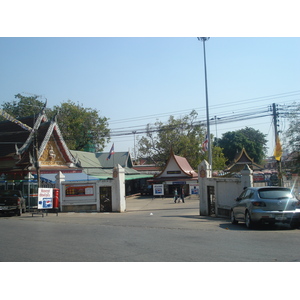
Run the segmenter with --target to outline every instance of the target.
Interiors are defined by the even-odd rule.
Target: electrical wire
[[[241,103],[243,104],[256,102],[269,101],[274,99],[300,95],[300,91],[277,94],[263,97],[260,97],[226,103],[211,106],[211,111],[218,110],[224,107],[228,108],[233,105],[236,111],[229,110],[211,114],[219,117],[217,119],[211,118],[209,124],[226,124],[236,122],[245,121],[253,119],[263,118],[272,116],[272,110],[271,105],[261,105],[256,107],[246,108],[239,108]],[[139,125],[110,129],[110,134],[101,136],[102,137],[116,137],[120,138],[132,135],[141,135],[151,131],[151,133],[173,129],[168,124],[157,120],[161,126],[149,123],[146,125]],[[295,103],[298,99],[293,99],[281,104],[275,104],[279,106],[278,113],[282,118],[286,118],[292,114],[298,116],[300,113],[297,109],[296,113],[294,109],[299,107],[299,103]],[[109,125],[127,122],[131,122],[148,119],[161,116],[170,116],[174,113],[179,114],[193,111],[186,109],[183,110],[165,113],[131,118],[127,118],[109,122]],[[203,116],[194,121],[194,125],[197,126],[206,124],[205,110],[203,107]],[[183,124],[175,125],[174,129]],[[292,103],[287,106],[286,103]]]

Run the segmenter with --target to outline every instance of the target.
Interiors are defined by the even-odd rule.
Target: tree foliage
[[[213,170],[224,170],[225,166],[226,166],[226,162],[227,160],[225,156],[224,157],[223,149],[217,146],[213,147],[212,148],[212,155],[213,167],[212,165]]]
[[[45,103],[39,100],[38,101],[38,96],[33,96],[27,97],[20,94],[18,94],[14,96],[16,100],[15,100],[11,102],[6,102],[2,104],[2,109],[9,114],[15,117],[16,118],[20,118],[26,116],[28,116],[37,115],[41,110],[44,107]]]
[[[164,166],[168,159],[169,159],[171,148],[175,154],[186,158],[192,167],[196,169],[205,156],[201,151],[201,144],[204,138],[204,130],[202,125],[196,121],[197,114],[195,110],[190,113],[191,114],[175,120],[174,116],[170,116],[168,121],[166,124],[160,121],[158,121],[152,126],[148,123],[146,136],[141,138],[138,142],[138,150],[140,156],[144,156],[149,158],[158,165]]]
[[[110,131],[108,127],[108,119],[104,117],[100,117],[97,110],[90,108],[85,108],[81,105],[77,105],[70,100],[66,101],[59,106],[55,106],[53,109],[47,108],[47,117],[50,118],[56,116],[58,124],[68,148],[72,150],[87,151],[104,151],[105,143],[109,142],[109,135]],[[25,97],[20,94],[15,95],[16,100],[11,103],[9,102],[2,104],[3,110],[17,118],[38,114],[45,105],[45,103],[38,100],[38,96]]]
[[[104,117],[99,117],[99,113],[97,110],[90,108],[84,108],[83,106],[77,105],[69,99],[68,101],[61,104],[61,106],[55,106],[52,113],[57,113],[57,121],[63,136],[69,148],[69,149],[81,151],[90,149],[92,144],[94,151],[102,151],[105,145],[105,143],[109,141],[108,119]]]
[[[293,112],[289,114],[289,125],[288,129],[284,132],[284,136],[283,141],[285,145],[285,148],[291,153],[293,153],[292,157],[294,157],[293,162],[289,167],[293,173],[295,173],[300,174],[300,130],[299,132],[300,124],[300,118],[299,114],[300,104],[298,104],[294,103],[294,107]]]
[[[289,118],[289,126],[285,133],[285,137],[284,139],[286,146],[291,152],[294,151],[300,152],[300,130],[299,132],[300,124],[300,118],[299,114],[300,104],[294,104],[295,106],[295,110],[294,108],[293,113],[290,113]]]
[[[261,164],[266,154],[267,149],[266,145],[267,141],[266,139],[266,135],[262,133],[258,130],[248,127],[236,131],[232,131],[224,133],[221,138],[217,140],[218,145],[223,149],[223,153],[230,163],[233,161],[237,153],[243,149],[244,147],[250,158],[254,159],[255,162]]]

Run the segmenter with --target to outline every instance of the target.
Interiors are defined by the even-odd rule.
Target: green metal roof
[[[95,154],[96,153],[81,151],[70,150],[71,154],[74,156],[75,160],[79,162],[82,168],[102,168],[100,161],[97,158]]]
[[[71,153],[75,158],[83,169],[84,173],[88,175],[96,177],[100,179],[107,179],[113,177],[113,167],[119,164],[124,168],[125,172],[125,180],[132,180],[136,179],[149,178],[153,177],[153,175],[139,173],[138,171],[132,168],[132,163],[131,158],[129,152],[117,152],[111,156],[110,160],[107,160],[109,153],[96,153],[81,151],[77,151],[71,150]]]
[[[112,168],[118,165],[118,164],[124,168],[127,167],[132,168],[133,166],[130,154],[129,152],[115,152],[115,153],[111,155],[110,159],[107,159],[109,155],[109,153],[107,152],[104,152],[100,153],[96,153],[96,156],[100,163],[103,168]]]
[[[106,170],[106,172],[101,172],[104,170],[98,170],[84,169],[84,172],[88,175],[99,178],[100,179],[104,179],[113,178],[112,170]],[[154,175],[144,174],[126,174],[125,172],[125,181],[130,180],[146,178],[152,178],[153,176]]]

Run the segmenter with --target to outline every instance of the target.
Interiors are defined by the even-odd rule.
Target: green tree
[[[294,103],[293,104],[293,111],[289,113],[289,125],[288,129],[284,132],[284,137],[282,140],[286,149],[291,153],[294,152],[293,155],[294,158],[292,163],[288,163],[288,166],[294,174],[295,173],[300,174],[300,130],[299,132],[300,124],[300,116],[299,114],[300,104]]]
[[[299,152],[300,150],[300,130],[299,132],[300,124],[300,116],[299,114],[300,104],[298,104],[294,103],[294,107],[293,112],[289,113],[289,126],[284,135],[285,136],[284,140],[285,144],[290,151],[290,152],[295,151]]]
[[[222,148],[215,146],[217,147],[212,147],[212,152],[213,170],[224,170],[224,167],[225,169],[227,159],[226,158],[224,155],[223,150]]]
[[[84,108],[83,106],[77,105],[69,99],[68,101],[61,104],[61,106],[55,106],[53,110],[53,114],[57,114],[57,121],[63,136],[69,148],[68,149],[81,151],[90,149],[91,145],[94,146],[94,151],[103,151],[106,143],[109,142],[109,135],[110,131],[108,127],[108,119],[104,117],[99,117],[99,113],[97,110],[90,108]]]
[[[201,150],[201,144],[204,138],[204,128],[200,123],[196,121],[197,114],[194,110],[190,114],[179,119],[175,119],[174,116],[170,116],[168,121],[166,124],[160,121],[158,121],[152,126],[148,123],[146,136],[141,138],[138,142],[138,150],[140,156],[145,156],[149,158],[158,165],[164,166],[170,155],[171,148],[175,154],[186,158],[192,167],[196,170],[200,162],[204,159],[205,155]]]
[[[244,147],[250,158],[254,159],[255,162],[261,164],[266,154],[267,149],[266,145],[267,141],[266,139],[266,135],[262,133],[258,130],[248,127],[245,128],[236,131],[232,131],[224,133],[221,138],[217,140],[218,145],[222,148],[225,156],[229,162],[233,161],[235,157],[237,152],[241,151]]]
[[[109,135],[110,131],[108,127],[108,119],[104,117],[100,117],[97,110],[90,108],[85,108],[81,105],[77,105],[70,100],[66,101],[59,106],[55,106],[53,109],[47,108],[47,117],[50,118],[56,116],[58,124],[64,139],[69,149],[82,151],[83,150],[88,151],[92,149],[95,151],[104,151],[105,143],[109,142]],[[34,96],[28,97],[19,94],[15,95],[16,100],[12,102],[2,103],[3,110],[16,118],[19,118],[28,116],[37,115],[45,105],[45,103],[38,100],[38,96]]]
[[[15,95],[15,100],[11,102],[6,102],[2,104],[2,109],[9,114],[15,117],[15,118],[19,118],[27,116],[37,115],[45,105],[45,102],[38,100],[38,96],[33,96],[27,97],[20,94]]]

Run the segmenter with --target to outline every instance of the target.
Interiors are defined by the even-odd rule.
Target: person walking
[[[183,203],[185,203],[184,198],[184,187],[182,187],[181,190],[181,199]]]
[[[174,190],[174,202],[175,204],[178,198],[178,192],[176,188]]]

